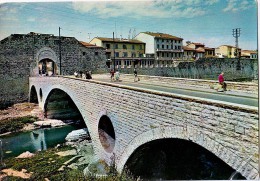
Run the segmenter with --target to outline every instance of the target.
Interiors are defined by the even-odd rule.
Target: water
[[[56,128],[40,129],[32,131],[16,133],[10,134],[5,136],[1,136],[0,138],[2,141],[3,157],[5,158],[18,156],[20,154],[27,151],[34,152],[42,150],[46,150],[48,148],[54,147],[58,144],[64,143],[65,141],[65,136],[72,131],[77,129],[77,127],[71,125],[67,125],[65,126]]]
[[[192,180],[225,180],[229,179],[232,174],[235,170],[209,151],[198,145],[189,141],[178,139],[163,139],[150,142],[138,148],[131,156],[128,160],[126,164],[126,168],[136,177],[140,176],[144,180]],[[245,179],[239,172],[234,179]]]

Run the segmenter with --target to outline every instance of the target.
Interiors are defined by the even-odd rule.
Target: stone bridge
[[[118,171],[122,171],[128,159],[137,148],[151,141],[160,139],[173,138],[187,140],[197,144],[214,154],[234,169],[238,171],[248,179],[259,179],[258,166],[258,109],[257,107],[212,100],[153,90],[95,80],[86,80],[67,77],[30,77],[29,85],[30,89],[29,96],[32,101],[38,102],[40,107],[45,110],[46,116],[55,117],[56,113],[53,104],[60,105],[59,113],[65,115],[70,111],[70,116],[82,117],[87,125],[93,144],[96,159],[105,159],[109,164],[114,157]],[[104,129],[106,134],[113,138],[106,142],[99,140],[103,138],[98,129]],[[78,109],[80,116],[76,113],[75,109]],[[69,97],[71,101],[67,101]]]

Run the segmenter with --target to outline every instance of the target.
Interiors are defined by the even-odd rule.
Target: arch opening
[[[49,76],[56,75],[57,73],[57,67],[56,63],[53,60],[46,58],[44,59],[43,59],[40,61],[39,61],[38,65],[39,75],[44,75]]]
[[[115,144],[115,133],[114,128],[111,121],[109,117],[105,115],[104,115],[100,118],[98,126],[99,137],[101,144],[105,150],[107,152],[111,153],[113,151]]]
[[[215,155],[206,149],[199,145],[190,141],[180,139],[170,138],[162,139],[154,140],[143,145],[137,148],[128,159],[124,167],[123,171],[129,171],[135,176],[145,180],[155,180],[159,179],[168,180],[188,180],[192,179],[201,180],[226,180],[230,178],[232,174],[236,171],[228,165],[223,161]],[[232,179],[246,179],[240,174],[236,174],[236,177]]]
[[[40,97],[40,101],[42,101],[43,93],[42,95],[42,91],[41,87],[39,91]]]
[[[87,127],[81,114],[79,110],[72,99],[71,98],[67,93],[59,89],[53,89],[49,94],[46,100],[44,107],[44,113],[46,118],[52,119],[56,119],[61,120],[65,122],[72,122],[76,123],[80,127]]]
[[[30,98],[29,102],[31,103],[35,103],[38,104],[38,99],[36,90],[35,86],[32,86],[31,89],[30,94]]]

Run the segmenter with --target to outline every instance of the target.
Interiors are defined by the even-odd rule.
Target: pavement
[[[189,96],[197,97],[207,99],[222,101],[232,103],[249,106],[258,107],[258,95],[254,94],[229,90],[224,92],[219,92],[213,89],[207,88],[190,87],[186,85],[182,84],[175,84],[177,83],[171,84],[161,84],[160,81],[154,81],[142,79],[142,77],[140,77],[140,81],[135,82],[134,80],[134,76],[125,76],[124,74],[120,76],[120,80],[118,81],[111,81],[110,76],[109,74],[96,74],[92,75],[93,79],[91,80],[95,80],[103,82],[121,85],[132,86],[130,87],[140,88],[171,93]]]

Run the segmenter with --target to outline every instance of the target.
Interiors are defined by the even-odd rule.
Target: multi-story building
[[[236,47],[228,45],[223,45],[219,46],[219,47],[215,49],[215,53],[217,57],[222,58],[235,58],[237,57],[236,52],[237,48],[236,50]],[[241,54],[241,50],[242,49],[238,48],[238,55],[240,58]]]
[[[183,60],[188,61],[193,61],[195,58],[196,54],[196,50],[187,46],[183,46],[183,52],[184,50],[183,55]]]
[[[194,59],[203,58],[211,58],[215,56],[215,49],[213,48],[205,47],[205,45],[201,43],[191,43],[187,44],[188,49],[189,48],[193,48],[191,49],[195,50]]]
[[[257,51],[247,50],[242,50],[241,53],[241,58],[245,58],[256,59],[258,58],[257,53]]]
[[[183,44],[183,40],[182,38],[167,34],[162,33],[144,32],[140,32],[134,39],[139,40],[146,43],[145,53],[145,57],[154,58],[154,63],[156,67],[163,67],[172,66],[174,62],[178,60],[182,60],[183,56],[183,50],[182,48]]]
[[[114,57],[115,59],[115,64],[117,68],[128,68],[140,66],[146,66],[151,65],[151,61],[153,61],[153,59],[144,57],[145,51],[145,43],[141,41],[133,39],[108,38],[100,37],[95,37],[89,42],[92,44],[103,47],[107,50],[106,51],[107,64],[109,67],[114,65]]]

